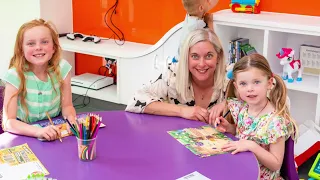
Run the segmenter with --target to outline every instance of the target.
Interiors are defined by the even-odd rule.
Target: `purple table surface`
[[[32,150],[50,173],[49,177],[55,178],[59,180],[86,180],[91,179],[98,180],[102,179],[115,180],[174,180],[196,171],[213,180],[228,180],[232,179],[243,180],[257,180],[259,175],[259,168],[257,160],[252,152],[247,152],[239,153],[235,155],[225,154],[201,158],[195,155],[166,132],[191,127],[196,127],[206,125],[202,122],[180,119],[182,118],[129,113],[122,111],[107,111],[105,112],[95,112],[102,116],[102,121],[108,126],[99,130],[97,141],[97,155],[96,159],[90,162],[84,162],[78,159],[77,152],[77,142],[74,136],[64,138],[62,143],[58,140],[51,142],[41,142],[35,138],[20,136],[8,133],[0,134],[0,149],[10,147],[27,143]]]

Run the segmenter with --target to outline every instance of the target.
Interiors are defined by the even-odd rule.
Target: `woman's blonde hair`
[[[16,68],[17,73],[21,83],[18,89],[18,92],[11,97],[9,101],[7,107],[14,96],[18,96],[20,100],[22,107],[26,113],[26,117],[21,117],[23,121],[27,122],[28,117],[29,113],[25,100],[27,91],[26,90],[26,78],[24,74],[25,72],[30,71],[29,67],[29,62],[25,59],[23,49],[23,41],[25,32],[30,29],[34,27],[41,26],[48,28],[50,32],[53,42],[53,47],[55,51],[48,63],[48,67],[47,72],[50,77],[52,86],[57,94],[57,92],[54,86],[54,82],[50,72],[52,72],[55,78],[59,83],[60,94],[63,91],[61,90],[63,82],[61,76],[60,69],[59,65],[61,57],[61,48],[59,43],[58,34],[54,25],[53,24],[42,19],[36,19],[26,23],[22,25],[18,31],[16,38],[14,49],[14,54],[10,61],[9,68]],[[60,95],[60,100],[62,97]]]
[[[191,82],[191,75],[189,71],[188,65],[189,51],[191,47],[200,42],[206,41],[210,42],[213,46],[217,54],[217,65],[214,74],[214,88],[219,90],[223,88],[225,76],[225,69],[226,67],[224,57],[224,53],[219,39],[213,31],[209,29],[198,29],[200,30],[195,30],[189,33],[183,44],[180,50],[180,58],[178,63],[176,79],[176,87],[177,91],[181,98],[186,99],[186,95],[188,90],[189,83]]]
[[[252,55],[245,56],[238,61],[234,66],[233,70],[233,74],[234,80],[236,80],[237,74],[248,70],[251,68],[256,68],[260,70],[266,75],[268,79],[273,78],[274,78],[276,82],[273,86],[273,87],[270,91],[270,97],[269,99],[271,103],[275,108],[275,112],[276,112],[274,116],[278,115],[289,121],[292,123],[294,130],[292,133],[292,138],[296,140],[298,128],[296,123],[294,119],[291,117],[288,105],[287,104],[287,89],[285,84],[281,77],[278,75],[273,73],[268,62],[265,57],[259,54],[250,54]],[[231,89],[235,87],[230,87]]]

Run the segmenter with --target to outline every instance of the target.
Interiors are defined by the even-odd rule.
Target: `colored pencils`
[[[82,115],[76,119],[76,124],[71,125],[67,118],[66,120],[70,126],[71,131],[74,133],[78,140],[78,145],[80,150],[79,154],[79,158],[86,161],[88,160],[92,160],[95,158],[96,154],[96,149],[95,151],[96,145],[96,139],[100,126],[102,118],[98,115],[96,115],[89,113],[91,114],[86,114]]]
[[[223,117],[223,119],[224,117],[225,119],[230,112],[230,110],[228,110]]]
[[[70,129],[77,138],[85,140],[92,139],[96,138],[97,134],[98,133],[102,118],[98,115],[90,114],[86,114],[88,115],[83,115],[76,119],[76,124],[71,124],[67,118],[66,120],[70,127]]]

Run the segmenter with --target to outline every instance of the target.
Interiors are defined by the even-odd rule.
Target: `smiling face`
[[[239,94],[241,99],[245,101],[250,105],[259,105],[260,103],[264,103],[267,101],[265,101],[267,97],[267,90],[271,88],[272,84],[271,80],[266,76],[264,72],[256,68],[249,68],[249,69],[242,72],[238,72],[236,75],[234,84]]]
[[[54,48],[52,37],[48,28],[43,26],[36,26],[25,31],[23,38],[23,42],[22,47],[24,56],[31,66],[40,66],[47,65],[48,62],[52,57],[55,51]]]
[[[208,41],[202,41],[197,43],[189,49],[188,62],[189,71],[191,74],[193,80],[202,82],[205,81],[209,81],[213,82],[215,69],[216,69],[217,61],[218,61],[217,57],[217,53],[214,48],[212,44]]]

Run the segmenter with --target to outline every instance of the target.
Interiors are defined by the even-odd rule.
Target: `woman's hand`
[[[207,109],[202,108],[198,106],[194,106],[192,107],[181,107],[181,117],[185,118],[186,119],[199,120],[197,121],[207,122],[209,117],[209,113]]]
[[[55,140],[59,137],[61,137],[61,134],[59,128],[55,126],[51,125],[49,126],[48,126],[44,128],[40,128],[38,132],[37,133],[37,138],[41,139],[45,139],[49,141],[51,141]]]
[[[215,105],[210,109],[210,113],[209,118],[207,122],[210,124],[213,124],[217,117],[218,118],[220,116],[225,108],[226,104],[226,101],[225,100],[220,103]]]
[[[242,139],[238,141],[232,141],[227,144],[225,144],[222,148],[223,151],[232,151],[231,155],[232,154],[235,154],[239,152],[249,151],[253,148],[256,143],[252,141],[243,139]]]

